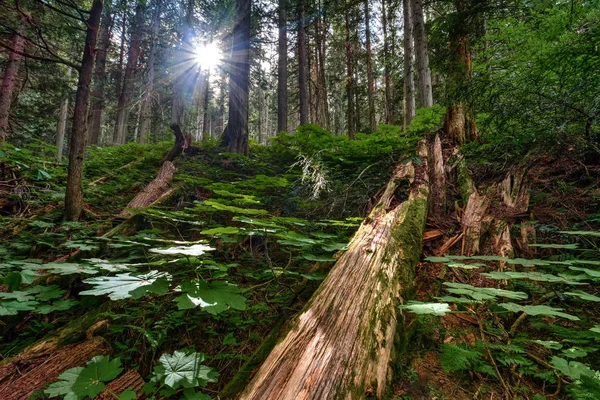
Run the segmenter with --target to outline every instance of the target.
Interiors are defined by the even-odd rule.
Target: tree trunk
[[[299,76],[298,80],[299,88],[300,114],[300,125],[308,124],[309,120],[308,87],[308,75],[307,66],[308,62],[307,57],[307,47],[305,29],[305,0],[298,0],[297,4],[298,8],[298,72]]]
[[[405,131],[410,124],[415,115],[415,96],[413,67],[412,63],[413,57],[413,43],[411,9],[411,0],[403,0],[404,37],[404,98],[403,121],[403,127]]]
[[[346,58],[346,86],[347,108],[347,131],[350,139],[354,139],[356,131],[355,107],[354,80],[354,72],[353,67],[354,63],[353,56],[353,44],[351,40],[351,8],[346,1],[345,4],[345,36]]]
[[[380,200],[362,224],[351,241],[348,249],[341,257],[301,313],[294,320],[286,336],[275,347],[242,394],[241,399],[340,399],[389,398],[390,369],[398,339],[403,333],[403,316],[397,307],[411,294],[416,264],[420,257],[422,236],[426,221],[428,192],[426,168],[426,146],[421,142],[419,154],[422,158],[422,165],[402,164],[397,167]],[[407,178],[411,180],[410,190],[402,195],[398,184]],[[404,201],[400,198],[407,195],[408,199]],[[402,326],[397,330],[398,322]]]
[[[18,77],[22,56],[25,46],[25,39],[22,35],[23,26],[19,26],[13,35],[11,47],[15,52],[10,52],[4,73],[0,93],[0,142],[5,141],[8,135],[9,127],[9,118],[14,89],[15,89]]]
[[[61,103],[59,112],[59,116],[57,125],[56,140],[57,152],[56,157],[58,161],[61,161],[63,156],[64,143],[65,133],[67,123],[68,111],[69,99],[69,95],[67,92],[64,99]],[[69,78],[71,75],[71,68],[69,67],[67,74]]]
[[[83,192],[82,185],[86,132],[87,125],[86,121],[94,63],[94,56],[103,4],[101,0],[94,0],[87,22],[87,31],[81,68],[79,72],[77,91],[75,101],[69,152],[69,161],[65,201],[65,219],[69,221],[78,221],[83,208]]]
[[[205,72],[204,81],[202,105],[202,134],[203,140],[207,140],[210,136],[209,131],[209,112],[210,90],[210,69]]]
[[[119,56],[119,61],[115,75],[115,93],[118,100],[118,97],[122,91],[123,75],[123,67],[125,55],[126,36],[127,28],[127,11],[128,9],[127,0],[121,0],[120,5],[121,9],[123,10],[122,14],[121,35],[120,39]]]
[[[325,71],[326,43],[328,29],[325,20],[326,16],[319,14],[316,38],[317,73],[317,86],[319,90],[317,100],[317,123],[326,129],[330,130],[330,117],[328,100],[327,83]],[[319,6],[321,7],[320,1]]]
[[[392,124],[393,122],[391,108],[391,85],[390,62],[389,40],[388,35],[388,21],[386,5],[387,0],[381,0],[382,14],[383,45],[383,56],[384,78],[384,96],[383,100],[384,116],[384,120],[386,124]],[[406,49],[405,51],[405,57],[406,55]]]
[[[148,142],[149,134],[151,130],[152,108],[152,100],[154,92],[155,68],[157,45],[160,23],[160,19],[162,0],[156,0],[153,12],[151,34],[151,41],[148,60],[148,67],[147,82],[145,87],[142,101],[140,122],[139,129],[139,142],[143,144]]]
[[[425,28],[423,9],[423,0],[412,0],[411,5],[412,20],[415,51],[418,80],[418,107],[423,108],[433,106],[433,100],[431,74],[429,63],[428,46]]]
[[[369,113],[369,125],[370,133],[377,131],[375,104],[375,92],[372,59],[371,40],[369,0],[364,0],[365,24],[365,34],[366,56],[367,80],[367,90]]]
[[[140,52],[141,43],[143,32],[143,23],[145,7],[145,2],[140,0],[137,4],[134,18],[132,22],[132,31],[130,40],[126,67],[122,90],[119,97],[118,102],[113,141],[114,144],[124,144],[126,140],[131,101],[133,94],[135,80]]]
[[[230,152],[234,152],[245,155],[249,154],[248,137],[248,117],[249,95],[249,78],[250,66],[249,62],[250,34],[251,0],[237,0],[236,5],[236,20],[233,32],[233,46],[229,87],[229,120],[222,139],[222,145]]]
[[[288,132],[288,127],[287,123],[288,113],[288,54],[287,31],[287,18],[286,14],[287,10],[287,0],[279,0],[278,11],[278,24],[279,28],[278,49],[278,95],[277,100],[278,104],[277,125],[277,132]]]
[[[113,21],[111,14],[110,8],[107,7],[102,19],[99,36],[99,45],[96,54],[96,58],[94,72],[94,81],[88,119],[88,144],[93,145],[98,145],[101,131],[101,123],[104,104],[106,73],[106,63],[108,50],[111,42],[110,38]]]

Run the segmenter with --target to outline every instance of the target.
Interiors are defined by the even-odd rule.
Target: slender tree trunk
[[[237,0],[236,5],[236,20],[233,32],[233,46],[230,77],[229,84],[229,120],[222,139],[222,143],[227,149],[227,151],[248,155],[249,150],[248,141],[248,117],[249,95],[249,78],[250,66],[249,62],[250,36],[251,0]]]
[[[369,116],[369,127],[371,134],[377,130],[376,120],[375,99],[375,92],[372,59],[371,40],[369,0],[364,0],[365,24],[365,34],[366,56],[367,81]]]
[[[157,45],[160,23],[160,19],[162,0],[156,0],[153,12],[151,32],[151,41],[148,60],[148,69],[147,80],[144,91],[141,110],[141,117],[139,129],[139,143],[147,143],[149,135],[151,131],[151,121],[152,117],[151,113],[152,109],[152,100],[154,92],[155,68]]]
[[[397,307],[411,296],[416,264],[420,260],[422,237],[427,215],[427,200],[428,194],[425,145],[421,142],[419,154],[422,162],[418,165],[408,164],[399,165],[387,185],[380,200],[361,225],[344,253],[302,311],[292,322],[286,336],[275,346],[240,397],[245,400],[344,399],[390,398],[388,391],[392,375],[390,370],[398,345],[404,338],[404,316]],[[411,182],[408,199],[403,202],[394,197],[400,182],[408,178]]]
[[[327,86],[327,82],[325,72],[326,39],[327,37],[327,25],[325,22],[326,15],[319,15],[316,39],[318,76],[317,77],[317,85],[319,89],[318,108],[317,106],[318,118],[318,123],[326,129],[330,130],[330,123],[329,108]],[[319,0],[319,7],[322,8],[321,2]]]
[[[279,0],[278,13],[279,36],[278,41],[278,92],[277,103],[278,101],[277,128],[278,132],[288,132],[288,125],[287,121],[288,117],[288,53],[287,30],[287,0]]]
[[[176,63],[173,73],[175,76],[173,82],[173,96],[171,120],[171,125],[178,125],[181,129],[185,128],[186,113],[191,102],[191,98],[189,95],[195,83],[195,77],[199,72],[195,73],[194,70],[198,68],[188,49],[192,47],[191,41],[192,39],[193,14],[195,5],[195,0],[187,0],[185,17],[182,23],[182,39],[178,51]]]
[[[65,92],[65,96],[61,104],[59,111],[59,116],[57,126],[56,136],[56,140],[57,152],[56,157],[58,161],[61,161],[63,156],[64,143],[65,133],[67,122],[68,112],[69,98],[69,94]],[[69,67],[67,74],[69,78],[71,75],[71,68]]]
[[[450,50],[449,69],[449,85],[451,93],[450,96],[455,99],[454,104],[447,108],[444,125],[445,136],[455,143],[460,144],[477,138],[477,128],[472,110],[468,109],[464,102],[459,99],[461,90],[472,75],[471,50],[469,34],[463,23],[456,23],[451,26],[449,49]],[[468,0],[455,0],[455,4],[458,16],[462,15],[468,11]]]
[[[300,125],[307,124],[309,121],[308,74],[307,45],[305,27],[305,0],[298,0],[297,6],[298,10],[298,72],[299,76],[298,80],[299,88],[300,114]]]
[[[14,52],[10,52],[4,73],[0,93],[0,142],[5,141],[8,135],[9,125],[9,118],[13,95],[16,85],[22,57],[19,53],[23,53],[25,46],[25,39],[22,35],[22,26],[19,26],[13,36],[11,44],[11,48],[14,49]]]
[[[145,2],[139,0],[136,6],[135,16],[132,22],[132,33],[130,38],[127,62],[122,90],[119,97],[117,111],[114,134],[113,140],[114,144],[124,144],[127,136],[129,115],[133,93],[138,61],[140,53],[140,48],[143,32],[143,26],[145,6]]]
[[[413,67],[413,43],[411,9],[411,0],[403,0],[404,44],[404,90],[403,127],[405,131],[407,129],[415,115],[415,95]]]
[[[106,78],[106,67],[107,53],[111,42],[110,38],[113,21],[111,14],[110,8],[106,7],[101,24],[99,36],[99,43],[97,51],[94,72],[94,82],[91,97],[90,109],[88,119],[88,144],[93,145],[99,144],[102,116],[104,105],[104,93]]]
[[[347,108],[347,114],[348,136],[353,140],[356,132],[355,105],[354,100],[355,102],[354,85],[355,87],[353,64],[354,66],[353,53],[353,44],[351,38],[351,21],[352,17],[351,12],[351,8],[347,0],[345,3],[345,36],[346,58],[346,86]]]
[[[433,105],[433,100],[431,74],[429,63],[428,46],[425,28],[423,9],[423,0],[412,0],[411,9],[415,50],[416,62],[418,78],[418,103],[419,107],[424,108],[429,107]]]
[[[203,140],[207,140],[209,137],[209,115],[208,110],[209,112],[210,90],[210,70],[207,70],[205,74],[205,81],[203,89],[204,89],[202,103],[202,116],[203,114],[202,123],[203,121],[202,128],[202,134]]]
[[[115,93],[118,100],[118,97],[122,91],[123,75],[123,68],[125,57],[126,36],[127,30],[127,11],[128,7],[127,0],[121,0],[120,5],[123,11],[122,16],[122,21],[120,42],[119,53],[119,61],[115,75]]]
[[[381,0],[382,12],[382,19],[383,41],[383,56],[384,78],[384,96],[383,100],[384,116],[384,120],[386,124],[392,124],[393,120],[391,117],[391,85],[390,62],[389,40],[388,35],[388,21],[386,5],[388,0]]]
[[[90,92],[90,86],[93,74],[95,50],[103,4],[102,0],[94,0],[87,22],[87,31],[81,67],[79,74],[77,90],[75,101],[69,152],[69,161],[66,192],[65,197],[65,219],[69,221],[78,221],[83,208],[83,192],[82,185],[86,132],[87,125],[86,121]]]

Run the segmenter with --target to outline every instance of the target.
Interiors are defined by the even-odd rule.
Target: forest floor
[[[132,218],[116,217],[155,176],[172,144],[136,145],[91,149],[86,163],[84,189],[86,202],[84,219],[76,223],[60,220],[66,168],[51,159],[53,149],[41,144],[25,149],[4,146],[0,155],[0,280],[0,357],[0,397],[8,399],[24,396],[110,396],[131,388],[139,395],[165,397],[183,394],[186,399],[226,396],[239,390],[285,328],[285,321],[302,309],[377,198],[397,162],[414,159],[416,139],[389,131],[353,142],[315,130],[278,138],[271,147],[253,146],[250,158],[222,152],[213,142],[201,143],[199,155],[178,157],[170,194],[152,207],[132,211]],[[394,388],[396,399],[445,399],[496,398],[509,394],[523,399],[579,398],[598,389],[597,379],[600,313],[594,302],[599,301],[598,279],[600,223],[600,166],[565,155],[559,159],[533,158],[527,164],[530,200],[526,213],[508,216],[515,239],[527,236],[508,258],[491,254],[466,258],[461,250],[461,204],[459,188],[449,185],[447,211],[442,220],[430,221],[424,242],[423,261],[417,266],[416,299],[422,305],[446,302],[452,312],[407,311],[409,351],[403,356]],[[472,176],[481,193],[501,181],[507,168],[470,160]],[[82,389],[62,373],[89,361],[88,367],[102,365],[97,381],[107,383]],[[173,359],[193,360],[195,367],[181,372]],[[65,354],[76,351],[89,358],[70,360]],[[104,360],[91,360],[92,355],[105,355]],[[499,215],[502,207],[491,207]]]

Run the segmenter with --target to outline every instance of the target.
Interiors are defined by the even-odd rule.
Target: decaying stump
[[[130,389],[136,393],[136,399],[139,400],[145,398],[142,393],[142,387],[144,386],[145,382],[139,373],[135,370],[129,370],[113,381],[106,385],[107,390],[105,390],[95,397],[95,400],[115,400],[113,393],[119,395],[128,389]]]
[[[402,316],[397,307],[411,287],[415,274],[414,268],[421,255],[421,242],[428,209],[428,187],[426,161],[427,153],[426,147],[422,142],[419,153],[423,163],[419,166],[411,164],[398,166],[379,202],[362,224],[350,243],[348,249],[341,257],[300,314],[294,319],[286,336],[272,351],[242,395],[242,399],[361,399],[369,396],[386,397],[391,375],[390,366],[398,337],[397,324],[402,322]],[[406,178],[411,178],[409,199],[400,203],[395,196],[399,183]]]

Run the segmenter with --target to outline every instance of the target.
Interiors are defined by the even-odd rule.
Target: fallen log
[[[428,208],[427,148],[422,142],[419,147],[420,165],[408,164],[398,166],[378,203],[361,225],[344,253],[302,311],[293,321],[287,334],[269,355],[241,396],[242,399],[360,399],[371,396],[384,398],[389,388],[392,363],[396,357],[397,345],[402,344],[403,316],[397,306],[410,296],[417,263],[421,254],[422,239]],[[407,178],[411,179],[408,200],[400,203],[399,184]]]

